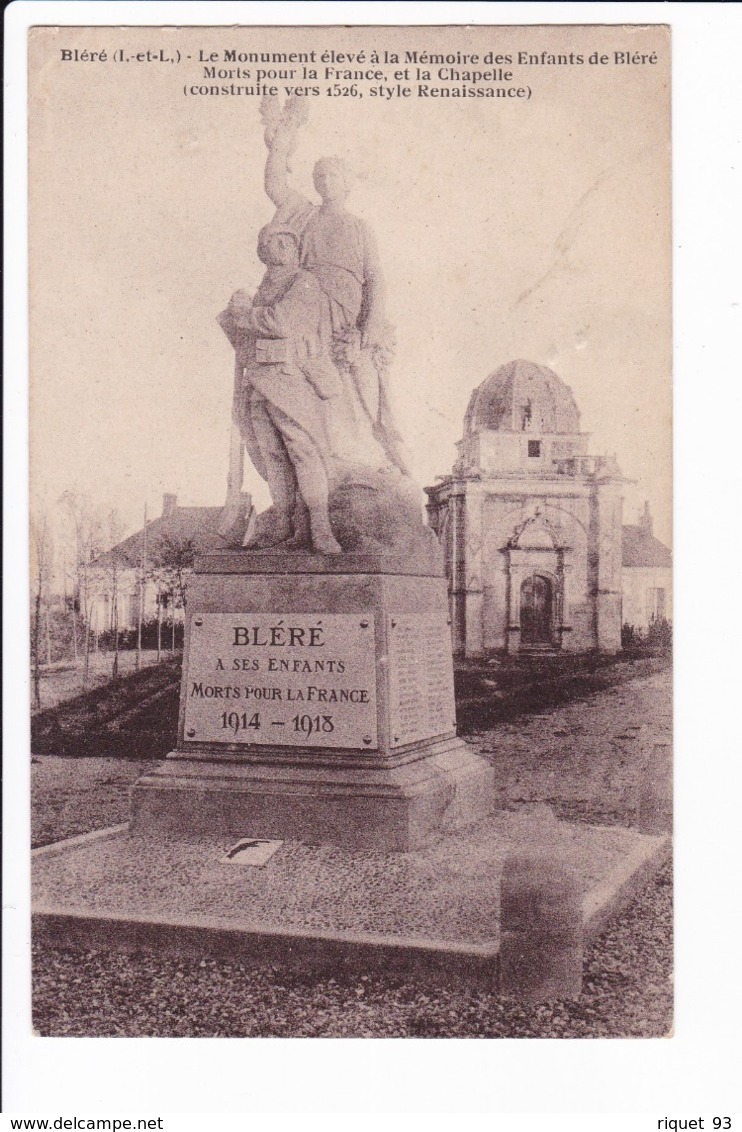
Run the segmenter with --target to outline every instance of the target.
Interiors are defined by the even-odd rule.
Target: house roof
[[[229,544],[228,540],[219,533],[217,528],[222,512],[222,507],[182,507],[176,506],[166,515],[162,515],[147,524],[147,553],[151,560],[165,541],[177,545],[192,542],[196,553],[226,548]],[[93,560],[89,565],[104,567],[116,563],[120,566],[139,566],[143,551],[144,529],[136,532]]]
[[[624,525],[622,529],[623,534],[622,543],[622,566],[627,567],[672,567],[672,555],[670,549],[658,540],[646,526],[630,525]]]

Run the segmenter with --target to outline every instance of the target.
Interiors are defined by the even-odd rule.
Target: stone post
[[[672,833],[672,815],[672,758],[669,743],[655,743],[645,757],[641,770],[637,814],[637,827],[643,832],[650,834]]]
[[[526,1002],[543,1002],[577,997],[581,993],[583,953],[582,898],[576,870],[547,852],[524,851],[511,853],[505,861],[501,891],[500,991]]]

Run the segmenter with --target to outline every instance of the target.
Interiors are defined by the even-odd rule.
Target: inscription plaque
[[[287,746],[377,749],[375,642],[373,618],[353,614],[263,613],[194,613],[190,620],[190,638],[185,697],[184,741],[250,746]]]
[[[412,616],[393,616],[388,619],[391,743],[394,747],[454,732],[456,727],[450,628],[441,617],[422,619]]]

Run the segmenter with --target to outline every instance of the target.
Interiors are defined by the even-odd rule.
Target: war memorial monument
[[[421,492],[410,476],[390,405],[391,333],[384,308],[383,273],[369,227],[345,209],[349,178],[341,162],[321,157],[313,171],[321,205],[313,204],[290,186],[288,161],[301,123],[302,105],[289,101],[283,111],[266,99],[266,191],[277,211],[258,237],[258,254],[267,270],[254,297],[237,291],[219,319],[236,356],[235,419],[248,456],[270,487],[273,504],[235,551],[201,556],[189,600],[178,745],[160,770],[136,784],[133,805],[134,829],[303,839],[365,849],[404,850],[421,845],[442,826],[469,824],[488,811],[492,796],[490,768],[456,736],[447,588],[437,539],[422,521]]]

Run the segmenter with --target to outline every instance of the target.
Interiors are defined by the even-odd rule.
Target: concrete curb
[[[107,840],[129,829],[129,822],[105,828],[32,849],[31,854],[32,859],[44,856],[56,855],[70,849],[76,848],[93,842]]]
[[[436,983],[443,978],[493,986],[497,974],[498,948],[494,947],[358,933],[303,932],[284,928],[275,930],[261,926],[250,928],[216,920],[187,920],[92,914],[66,909],[40,908],[32,915],[32,928],[35,942],[57,947],[134,952],[145,950],[184,957],[201,958],[205,956],[278,965],[300,971],[327,972],[335,976],[340,972],[357,973],[414,974],[416,978],[433,975]]]
[[[585,897],[582,908],[585,943],[591,942],[600,935],[610,921],[630,904],[639,889],[670,859],[672,852],[672,842],[670,836],[664,835],[653,838],[654,844],[647,853],[646,847],[635,850],[614,870],[608,881]]]

